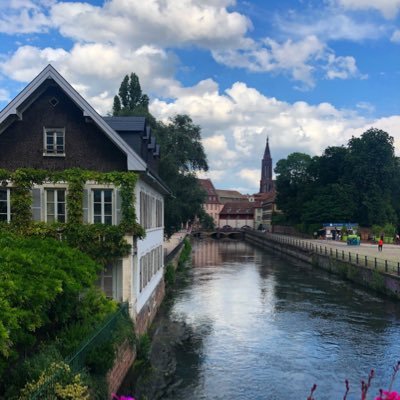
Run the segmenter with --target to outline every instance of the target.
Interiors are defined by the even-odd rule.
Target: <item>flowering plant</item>
[[[400,362],[399,360],[393,368],[393,372],[389,388],[387,391],[380,389],[379,394],[380,395],[373,400],[400,400],[400,393],[391,390],[397,373],[400,369]],[[361,382],[361,400],[367,400],[367,393],[370,387],[372,379],[374,378],[374,370],[371,370],[369,374],[368,379],[366,382],[363,379]],[[313,396],[317,388],[317,384],[314,384],[311,389],[310,395],[307,398],[307,400],[317,400]],[[348,380],[345,381],[346,390],[344,395],[343,400],[346,400],[349,392],[350,386]]]
[[[114,393],[112,393],[112,400],[135,400],[135,398],[134,397],[124,396],[119,396]]]

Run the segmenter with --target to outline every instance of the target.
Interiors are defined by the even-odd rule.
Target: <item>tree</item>
[[[204,200],[204,193],[199,186],[196,177],[196,172],[208,170],[207,160],[201,141],[201,128],[193,123],[192,119],[187,114],[173,116],[167,123],[158,122],[151,114],[148,109],[149,105],[149,97],[142,92],[139,80],[136,74],[131,73],[129,78],[127,74],[120,85],[119,95],[114,97],[113,116],[143,116],[147,118],[148,122],[156,136],[161,149],[159,172],[161,178],[171,190],[172,195],[165,198],[165,231],[169,235],[179,228],[181,224],[191,221],[201,213]]]
[[[208,166],[206,156],[201,141],[201,130],[199,126],[194,124],[189,115],[177,115],[171,118],[167,124],[159,123],[156,132],[158,141],[161,147],[160,172],[160,176],[166,183],[173,193],[173,197],[167,197],[165,204],[165,230],[168,235],[178,228],[183,223],[194,220],[195,216],[200,215],[202,211],[202,205],[204,201],[205,195],[197,181],[196,174],[197,171],[208,171]]]
[[[149,97],[145,94],[142,93],[142,91],[138,76],[134,73],[131,73],[130,76],[126,75],[122,81],[117,95],[114,97],[113,110],[113,115],[116,116],[146,116],[152,124],[155,120],[154,117],[150,114],[148,109],[149,103]]]
[[[355,216],[356,220],[362,225],[383,224],[389,222],[396,223],[396,218],[392,201],[392,191],[394,190],[396,178],[399,172],[398,167],[397,160],[394,154],[394,139],[386,132],[375,128],[371,128],[362,134],[360,138],[352,137],[348,143],[348,155],[346,161],[346,167],[344,181],[352,185],[356,194],[357,210]]]
[[[276,200],[278,208],[284,212],[289,222],[296,223],[301,222],[301,217],[304,203],[307,198],[307,192],[309,187],[310,177],[309,170],[312,160],[310,156],[306,154],[297,152],[291,154],[285,159],[279,160],[276,165],[275,172],[277,175],[276,183],[277,195]]]

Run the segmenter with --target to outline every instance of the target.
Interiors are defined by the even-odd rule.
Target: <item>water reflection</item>
[[[168,317],[186,324],[191,330],[190,340],[176,346],[178,366],[174,379],[176,386],[174,392],[165,400],[242,398],[249,399],[305,399],[314,381],[319,386],[316,397],[320,400],[343,398],[345,378],[351,381],[351,394],[348,399],[359,399],[359,381],[366,378],[371,367],[377,371],[372,394],[376,394],[378,387],[386,386],[390,377],[391,367],[400,355],[400,309],[399,304],[358,288],[322,271],[290,263],[275,253],[264,253],[242,242],[230,241],[200,241],[194,244],[193,266],[189,281],[178,290]]]

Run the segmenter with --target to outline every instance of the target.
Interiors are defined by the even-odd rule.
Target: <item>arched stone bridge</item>
[[[192,231],[191,236],[199,238],[205,238],[209,237],[215,239],[222,239],[226,238],[240,240],[244,239],[244,231],[239,229],[233,229],[231,230],[225,230],[203,231]]]

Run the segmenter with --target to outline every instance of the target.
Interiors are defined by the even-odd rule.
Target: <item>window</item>
[[[45,189],[46,199],[46,222],[61,222],[66,223],[66,193],[65,189]]]
[[[44,128],[44,155],[65,156],[65,128]]]
[[[99,223],[103,224],[112,225],[113,221],[112,214],[113,206],[113,189],[93,189],[92,193],[93,195],[93,223]]]
[[[158,228],[163,226],[163,204],[162,200],[156,198],[142,191],[140,193],[140,222],[142,226],[146,229]]]
[[[3,221],[10,222],[11,218],[10,201],[10,189],[0,189],[0,221]]]
[[[122,290],[122,260],[118,260],[112,264],[108,264],[100,274],[98,285],[104,292],[107,297],[119,301],[123,301]]]

